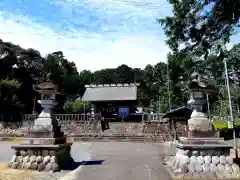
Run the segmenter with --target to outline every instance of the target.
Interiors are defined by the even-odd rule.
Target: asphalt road
[[[102,180],[118,180],[122,179],[127,180],[171,180],[171,178],[164,168],[161,163],[162,160],[161,157],[169,153],[169,148],[164,145],[145,144],[135,143],[124,143],[109,142],[105,143],[91,143],[90,149],[91,153],[91,159],[95,164],[99,163],[103,160],[102,164],[94,165],[88,165],[84,166],[81,173],[79,178],[87,180],[97,179]]]
[[[169,175],[164,168],[161,163],[162,159],[161,157],[170,153],[174,153],[174,148],[169,147],[165,145],[155,144],[129,143],[111,142],[77,142],[73,144],[71,153],[76,162],[86,161],[88,163],[82,167],[81,173],[79,173],[79,179],[90,180],[96,179],[101,180],[118,180],[122,179],[127,180],[171,180]],[[0,162],[9,162],[14,152],[10,149],[11,143],[0,142]]]

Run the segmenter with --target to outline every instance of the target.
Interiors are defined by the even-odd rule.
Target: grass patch
[[[3,136],[2,141],[11,142],[21,142],[22,140],[22,138],[10,137],[4,137]]]
[[[222,120],[216,119],[212,119],[211,122],[214,128],[217,129],[223,130],[224,129],[228,129],[228,124],[227,120],[220,119]],[[240,122],[239,121],[235,121],[234,123],[234,127],[240,127]]]

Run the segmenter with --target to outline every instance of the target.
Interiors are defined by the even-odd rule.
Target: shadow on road
[[[85,161],[77,162],[72,162],[70,166],[63,170],[74,170],[80,166],[84,166],[82,165],[86,166],[91,165],[102,165],[102,163],[106,160],[93,160],[89,161]]]
[[[83,161],[84,163],[84,165],[100,165],[106,160],[94,160],[90,161]]]

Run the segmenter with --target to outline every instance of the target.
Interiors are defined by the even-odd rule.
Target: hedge
[[[216,119],[212,119],[211,121],[214,128],[217,129],[227,129],[228,128],[228,124],[227,120],[223,120],[223,119],[220,120]],[[240,121],[235,121],[234,123],[234,127],[240,127]]]

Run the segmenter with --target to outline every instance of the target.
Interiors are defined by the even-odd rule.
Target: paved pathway
[[[102,180],[118,180],[122,179],[127,180],[171,180],[171,178],[168,174],[164,168],[161,163],[161,156],[169,152],[167,147],[162,145],[145,144],[135,143],[124,143],[109,142],[105,143],[91,143],[90,150],[91,156],[91,160],[96,163],[103,161],[101,165],[87,165],[83,166],[82,171],[79,175],[79,179],[81,178],[87,180],[97,179]]]
[[[75,142],[72,148],[72,155],[75,160],[79,162],[83,161],[87,161],[87,165],[82,166],[82,169],[80,173],[78,173],[78,179],[91,180],[95,179],[102,180],[118,180],[122,179],[127,180],[171,180],[169,175],[164,168],[161,163],[162,159],[160,158],[164,155],[174,152],[174,148],[170,148],[166,145],[154,144],[130,143],[106,142],[83,142],[85,143]],[[7,162],[10,160],[13,153],[10,149],[10,143],[0,142],[1,153],[0,154],[0,162]]]

